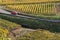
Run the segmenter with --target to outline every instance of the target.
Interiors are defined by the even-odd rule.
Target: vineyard
[[[25,4],[13,5],[7,5],[6,7],[10,9],[16,10],[23,13],[31,15],[39,15],[37,16],[44,15],[56,15],[56,11],[57,13],[56,8],[56,7],[55,3],[42,3],[36,4],[38,3],[30,4],[32,3],[29,4],[27,3]]]

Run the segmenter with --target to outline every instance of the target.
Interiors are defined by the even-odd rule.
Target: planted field
[[[40,4],[34,3],[29,3],[23,4],[24,3],[17,5],[7,5],[7,9],[8,8],[19,11],[20,12],[22,12],[26,14],[35,15],[39,15],[37,16],[42,15],[56,15],[56,8],[55,3],[38,3]]]

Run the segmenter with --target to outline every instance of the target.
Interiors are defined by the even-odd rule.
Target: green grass
[[[59,15],[55,16],[45,16],[43,15],[39,16],[35,16],[34,14],[35,17],[40,18],[52,20],[60,20],[60,16]]]
[[[60,24],[59,26],[60,23],[59,22],[55,23],[56,22],[50,22],[38,20],[28,19],[23,18],[19,17],[12,16],[3,14],[0,14],[0,18],[11,21],[12,22],[14,22],[18,24],[21,24],[28,28],[32,28],[36,29],[40,28],[43,29],[47,29],[54,32],[59,32],[60,30]]]

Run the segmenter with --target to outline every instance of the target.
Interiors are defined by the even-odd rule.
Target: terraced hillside
[[[56,7],[56,3],[25,3],[27,4],[22,3],[22,4],[11,5],[7,5],[7,8],[18,11],[24,13],[35,15],[42,15],[40,14],[45,15],[56,15],[57,12]]]

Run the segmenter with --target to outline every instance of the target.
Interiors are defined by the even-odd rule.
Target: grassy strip
[[[7,15],[4,14],[0,14],[0,18],[8,20],[22,25],[29,28],[34,28],[34,29],[38,28],[47,29],[51,31],[58,32],[60,31],[60,23],[56,23],[44,21],[37,20],[27,19],[19,17]]]
[[[42,15],[40,16],[36,16],[34,17],[41,18],[52,20],[60,20],[60,16],[46,16]]]

